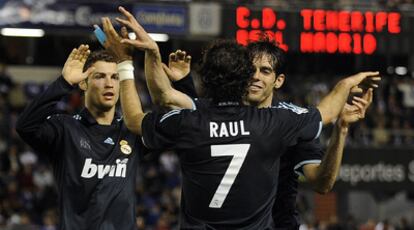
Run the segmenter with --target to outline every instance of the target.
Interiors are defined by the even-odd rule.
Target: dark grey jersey
[[[197,110],[173,110],[166,114],[156,113],[147,114],[143,121],[143,142],[149,149],[173,149],[177,151],[181,163],[183,179],[182,200],[181,229],[273,229],[272,209],[277,189],[280,156],[284,153],[287,147],[295,145],[299,141],[308,141],[317,137],[321,129],[321,119],[319,111],[315,109],[307,109],[291,106],[284,106],[261,109],[236,105],[232,102],[213,105],[208,102],[196,102]]]
[[[111,125],[99,125],[85,108],[80,114],[71,115],[63,114],[55,110],[57,102],[70,92],[72,88],[62,77],[49,86],[47,90],[30,104],[20,116],[16,128],[21,137],[34,149],[41,154],[46,154],[52,163],[59,196],[60,225],[59,229],[70,230],[98,230],[136,229],[135,220],[135,180],[138,162],[143,150],[140,140],[126,129],[123,121],[119,116],[115,117]]]

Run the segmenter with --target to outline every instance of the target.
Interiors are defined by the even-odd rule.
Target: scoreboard
[[[414,18],[402,12],[388,11],[379,11],[312,9],[303,9],[295,11],[286,11],[275,9],[271,7],[262,7],[236,6],[238,7],[225,9],[224,15],[228,15],[224,18],[223,25],[223,33],[226,38],[234,38],[240,43],[245,45],[250,41],[254,41],[260,38],[263,33],[269,37],[277,41],[283,49],[303,53],[347,54],[360,55],[370,55],[384,53],[410,54],[413,50],[412,43],[414,36],[411,30],[413,19]]]

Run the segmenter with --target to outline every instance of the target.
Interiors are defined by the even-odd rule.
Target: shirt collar
[[[79,114],[82,118],[82,120],[86,122],[88,124],[92,125],[97,124],[97,123],[96,119],[95,119],[87,108],[83,108],[80,112]],[[119,121],[122,117],[119,111],[117,110],[115,110],[114,118],[111,124],[115,124],[114,123]]]

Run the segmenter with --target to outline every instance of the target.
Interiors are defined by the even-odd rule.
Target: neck
[[[268,108],[272,106],[272,97],[269,97],[264,100],[260,102],[250,102],[246,100],[245,99],[244,104],[257,107],[258,108]]]
[[[115,106],[110,109],[111,110],[105,111],[101,110],[95,107],[86,105],[86,107],[89,111],[93,117],[94,117],[98,124],[103,125],[110,125],[112,122],[114,118],[115,112]]]

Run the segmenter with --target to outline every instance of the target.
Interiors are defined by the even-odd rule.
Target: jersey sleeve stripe
[[[171,116],[178,114],[182,111],[180,110],[173,110],[163,115],[159,122],[161,123],[166,119]]]
[[[320,135],[323,127],[323,124],[321,120],[319,123],[319,126],[318,131],[315,137],[314,136],[314,140],[318,138],[319,138]]]
[[[302,171],[302,167],[305,165],[310,164],[320,164],[321,162],[321,160],[319,159],[315,159],[313,160],[306,160],[301,162],[294,166],[294,171],[297,175],[301,176],[305,176],[304,175]]]
[[[144,138],[142,135],[141,138],[143,145],[147,148],[149,148],[145,142]]]
[[[197,108],[195,102],[193,98],[191,98],[192,108],[192,110],[197,110]]]

